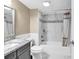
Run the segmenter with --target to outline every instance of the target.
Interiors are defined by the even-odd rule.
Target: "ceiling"
[[[56,12],[59,11],[57,12],[62,11],[64,10],[62,9],[71,9],[71,0],[18,0],[21,2],[26,6],[31,9],[37,9],[42,12],[47,14]],[[43,4],[44,1],[50,1],[51,3],[49,7],[44,7]]]

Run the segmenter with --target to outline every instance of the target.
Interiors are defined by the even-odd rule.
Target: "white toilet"
[[[32,52],[33,59],[42,59],[42,50],[41,46],[33,46],[31,49],[31,54]]]
[[[39,42],[38,44],[36,40],[35,43],[36,45],[31,47],[31,52],[33,59],[42,59],[42,48],[43,47],[39,46]],[[37,39],[35,33],[33,36],[33,39],[37,40],[38,38]],[[34,37],[35,37],[35,38],[34,39]]]

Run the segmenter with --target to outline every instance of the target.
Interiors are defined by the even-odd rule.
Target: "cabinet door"
[[[28,50],[23,53],[24,54],[19,55],[19,57],[17,58],[22,59],[30,59],[31,58],[30,54],[30,50]]]
[[[14,52],[10,54],[6,56],[5,55],[5,59],[16,59],[16,52]]]

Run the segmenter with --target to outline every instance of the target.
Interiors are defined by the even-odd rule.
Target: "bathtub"
[[[46,45],[45,43],[43,46],[43,44],[39,46],[42,46],[43,50],[43,52],[45,52],[47,56],[45,57],[47,58],[44,57],[43,59],[71,59],[71,54],[69,45],[68,47],[63,47],[61,42],[56,42],[48,41]],[[45,55],[45,54],[44,53],[44,55]],[[48,58],[47,57],[48,55]]]

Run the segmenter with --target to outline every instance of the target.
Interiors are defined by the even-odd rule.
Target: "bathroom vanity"
[[[5,55],[5,59],[30,59],[31,58],[31,55],[30,55],[30,41],[26,40],[25,41],[19,42],[20,44],[17,45],[11,48],[10,47],[8,49],[4,48],[5,49],[4,55]],[[16,43],[16,40],[9,41],[9,43],[7,43],[8,44],[10,43],[11,44],[11,43]],[[18,40],[17,40],[18,41]],[[17,43],[18,43],[18,42]],[[5,45],[6,46],[6,45]]]

